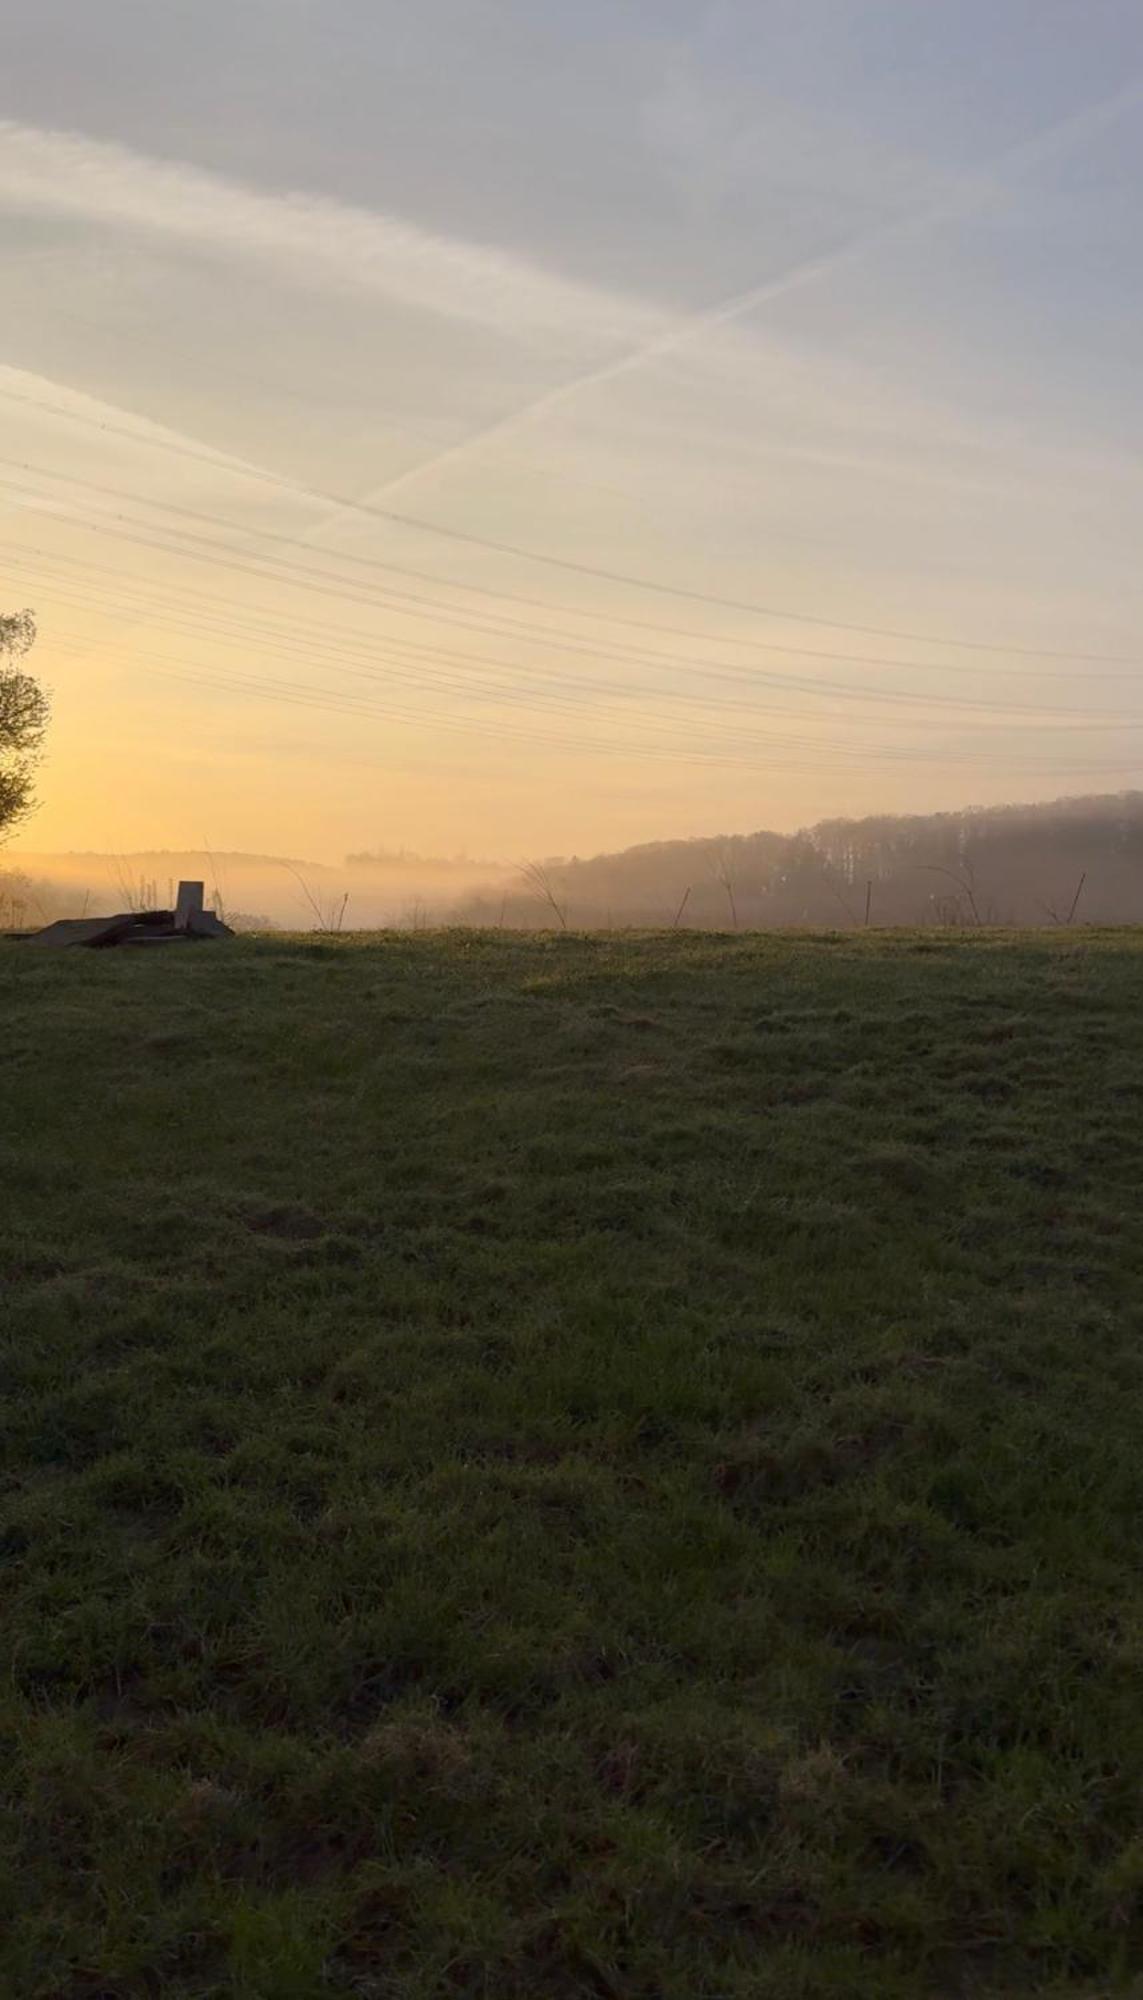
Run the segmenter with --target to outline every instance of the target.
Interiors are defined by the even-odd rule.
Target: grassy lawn
[[[17,2000],[487,1996],[487,2000],[847,2000],[1133,1991],[1143,1960],[1143,944],[1130,933],[726,937],[399,936],[58,956],[0,942],[0,1297],[2,1311],[0,1992]]]

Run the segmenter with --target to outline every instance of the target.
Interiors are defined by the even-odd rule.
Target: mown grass
[[[842,2000],[1116,1992],[1143,1971],[1143,1313],[1143,944],[1132,934],[1042,936],[393,938],[57,956],[0,943],[3,1381],[0,1990],[23,2000],[489,1996],[489,2000]]]

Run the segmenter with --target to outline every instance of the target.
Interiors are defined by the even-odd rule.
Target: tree
[[[33,776],[48,725],[50,706],[46,692],[21,664],[35,641],[36,629],[32,612],[0,613],[0,839],[34,810]]]

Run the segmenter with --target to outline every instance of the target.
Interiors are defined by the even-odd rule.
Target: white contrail
[[[1004,196],[1005,178],[1025,172],[1112,125],[1129,110],[1143,104],[1143,78],[1136,78],[1103,101],[1074,113],[1008,151],[979,173],[967,175],[940,200],[857,236],[841,246],[805,260],[698,313],[673,322],[623,354],[584,371],[502,416],[466,438],[364,493],[357,504],[367,508],[493,441],[548,415],[591,389],[601,387],[645,366],[712,331],[745,318],[766,303],[809,286],[860,261],[879,248],[946,222],[965,218]],[[344,510],[339,509],[315,523],[303,539],[319,535],[339,520]]]
[[[0,399],[35,415],[60,418],[128,443],[167,451],[226,475],[272,484],[310,501],[322,496],[312,488],[153,419],[138,410],[112,402],[54,378],[0,361]]]
[[[555,339],[606,348],[644,337],[661,327],[666,314],[642,301],[573,281],[514,254],[433,233],[397,218],[316,195],[265,193],[188,164],[157,159],[116,144],[0,119],[0,210],[81,218],[91,226],[129,228],[180,237],[226,255],[271,264],[290,278],[311,286],[317,278],[344,289],[378,293],[397,304],[526,339]]]

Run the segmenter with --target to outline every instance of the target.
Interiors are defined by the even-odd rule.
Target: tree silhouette
[[[33,776],[48,724],[50,709],[47,693],[20,665],[35,641],[36,629],[32,612],[0,613],[0,840],[34,810]]]

